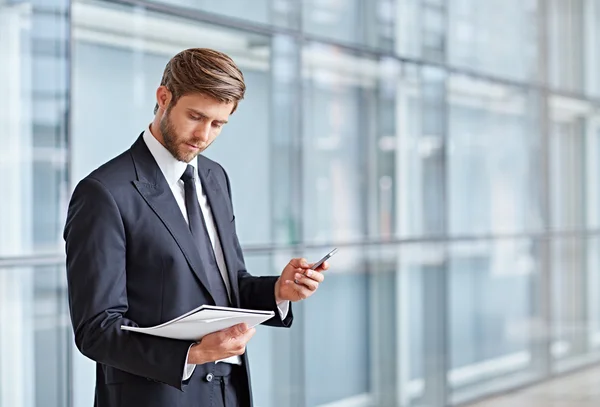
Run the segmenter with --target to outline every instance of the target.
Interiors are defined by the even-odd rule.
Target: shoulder
[[[112,201],[124,191],[128,191],[131,187],[131,182],[136,179],[135,174],[135,168],[133,164],[131,155],[129,149],[95,169],[82,179],[78,181],[73,192],[72,198],[86,196],[91,199],[103,197],[108,198]]]
[[[129,185],[132,181],[136,179],[135,174],[135,168],[130,150],[127,150],[103,164],[91,172],[79,182],[94,180],[100,183],[110,189],[117,188],[122,185],[126,184]]]

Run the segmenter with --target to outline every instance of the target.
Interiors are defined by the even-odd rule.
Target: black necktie
[[[205,222],[198,200],[194,178],[194,167],[189,164],[181,178],[184,182],[185,198],[185,202],[189,226],[201,256],[207,275],[210,286],[210,290],[217,306],[229,306],[229,300],[226,287],[217,264],[213,248],[210,241]]]

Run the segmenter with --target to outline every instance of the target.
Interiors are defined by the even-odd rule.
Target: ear
[[[168,88],[164,86],[159,86],[156,92],[156,98],[159,109],[166,111],[167,108],[172,98],[172,94],[168,89]]]

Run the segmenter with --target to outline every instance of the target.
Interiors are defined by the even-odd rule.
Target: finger
[[[325,277],[323,274],[315,270],[313,270],[307,269],[309,270],[305,270],[302,274],[303,274],[307,277],[318,282],[319,283],[323,282],[323,281]]]
[[[296,273],[295,276],[295,280],[296,284],[302,285],[309,289],[311,291],[315,291],[318,287],[319,283],[316,281],[301,274]]]
[[[329,269],[329,263],[326,261],[320,265],[320,266],[313,270],[320,272],[324,271],[328,269]],[[311,270],[313,266],[314,265],[311,265]]]
[[[290,261],[289,263],[292,267],[297,268],[307,268],[310,266],[309,265],[306,259],[302,258],[295,258],[291,260]]]
[[[309,297],[313,292],[303,285],[295,285],[298,298],[303,300]]]
[[[254,328],[250,328],[239,338],[244,344],[248,342],[255,334],[256,333],[256,329]]]
[[[237,337],[243,335],[248,331],[248,325],[245,323],[240,323],[242,324],[238,324],[231,327],[224,331],[230,336],[235,337]]]
[[[284,283],[289,286],[291,290],[293,290],[297,299],[292,301],[302,300],[307,298],[313,293],[307,287],[301,284],[297,284],[294,280],[288,280]]]

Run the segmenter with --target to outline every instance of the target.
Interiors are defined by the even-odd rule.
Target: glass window
[[[558,372],[568,370],[591,360],[591,353],[595,349],[598,356],[594,335],[597,331],[589,329],[596,326],[597,321],[592,317],[596,315],[595,311],[588,315],[591,306],[597,302],[598,298],[597,291],[590,291],[588,284],[595,282],[594,290],[597,290],[597,277],[598,271],[595,265],[595,256],[591,255],[587,261],[585,256],[586,240],[580,237],[562,237],[553,240],[551,248],[552,258],[552,330],[551,355],[553,359],[553,370]],[[591,239],[588,246],[593,252],[597,251],[597,239]]]
[[[0,269],[0,317],[4,322],[0,327],[0,405],[12,406],[61,407],[68,405],[69,378],[68,371],[68,346],[71,335],[66,297],[66,285],[64,279],[64,265],[9,268]]]
[[[270,168],[270,186],[272,194],[271,200],[272,234],[271,241],[276,244],[291,244],[299,242],[301,238],[302,213],[301,212],[303,192],[299,187],[301,172],[301,161],[302,111],[298,108],[302,89],[300,79],[301,71],[300,67],[301,49],[298,40],[289,36],[276,34],[272,40],[272,62],[270,116],[271,141],[269,154]]]
[[[539,361],[535,360],[534,346],[538,339],[533,331],[534,323],[540,316],[536,302],[540,269],[540,242],[529,239],[498,239],[500,240],[468,243],[455,243],[450,246],[449,281],[449,317],[450,371],[448,377],[454,404],[473,397],[482,392],[489,391],[490,386],[508,387],[516,381],[526,382],[533,379],[542,372],[538,371]]]
[[[522,80],[537,79],[538,17],[537,2],[533,0],[449,0],[448,4],[449,18],[448,61],[451,65],[487,73],[494,75]]]
[[[587,300],[585,306],[585,312],[587,316],[586,326],[580,326],[584,332],[579,331],[580,335],[585,337],[587,349],[591,353],[600,353],[600,297],[599,293],[600,281],[600,237],[594,236],[586,238],[586,252],[587,258],[585,259],[586,269],[584,289]]]
[[[62,222],[66,198],[67,177],[66,121],[68,88],[67,40],[68,26],[65,5],[50,0],[43,8],[31,8],[27,2],[6,5],[0,2],[0,53],[8,63],[0,64],[0,92],[9,102],[0,110],[0,142],[3,146],[0,152],[0,188],[2,195],[0,202],[0,257],[38,253],[62,253]],[[35,22],[43,22],[38,28]],[[44,41],[39,41],[40,36],[44,36]]]
[[[398,145],[396,158],[397,188],[396,193],[397,223],[397,234],[401,237],[414,237],[428,235],[440,235],[444,233],[445,225],[445,158],[445,125],[446,107],[445,103],[446,73],[440,69],[427,67],[420,68],[407,64],[403,69],[401,82],[397,85],[397,130],[396,137]]]
[[[372,314],[372,307],[379,299],[371,296],[369,285],[372,280],[368,273],[371,258],[364,251],[357,248],[347,247],[330,260],[333,272],[327,272],[327,284],[323,284],[311,300],[297,305],[298,317],[295,329],[296,345],[302,352],[302,370],[297,371],[299,382],[303,384],[304,399],[307,406],[319,406],[337,402],[348,402],[352,400],[368,398],[370,393],[371,350],[370,341],[374,338],[369,331],[369,319]],[[323,249],[308,250],[301,254],[312,261],[319,259],[329,250]]]
[[[228,0],[224,1],[204,0],[150,0],[148,1],[166,4],[169,9],[174,6],[182,8],[188,8],[201,11],[204,13],[212,13],[241,20],[246,20],[257,23],[274,25],[288,27],[297,27],[299,20],[299,12],[297,2],[293,0],[255,0],[251,1],[243,0]]]
[[[600,229],[600,117],[597,112],[597,107],[587,116],[585,130],[585,157],[583,157],[585,164],[585,189],[586,209],[585,214],[586,218],[585,227],[588,229]]]
[[[597,291],[598,282],[597,237],[586,238],[579,235],[598,227],[597,197],[597,145],[598,121],[595,107],[583,100],[553,95],[549,99],[549,117],[550,187],[552,228],[556,231],[557,237],[551,241],[552,281],[552,333],[551,354],[555,362],[552,369],[561,372],[578,366],[597,358],[597,313],[595,309],[598,299]]]
[[[396,79],[401,67],[389,61],[370,58],[359,54],[348,53],[336,47],[309,42],[303,47],[302,73],[303,77],[302,166],[302,239],[310,243],[362,241],[368,235],[375,239],[390,237],[394,202],[393,187]],[[371,369],[380,369],[380,361],[371,361],[371,340],[391,341],[387,334],[369,334],[369,320],[374,314],[371,310],[381,306],[378,296],[374,296],[368,287],[377,280],[389,277],[371,277],[367,272],[371,263],[358,248],[346,247],[332,261],[336,272],[328,275],[328,283],[320,288],[320,294],[302,305],[303,347],[308,355],[317,348],[329,349],[324,353],[314,355],[305,359],[306,405],[322,405],[338,401],[362,400],[370,397],[369,374]],[[301,254],[316,259],[326,254],[324,250]],[[334,322],[339,328],[324,334]],[[393,300],[389,300],[384,308],[393,309]],[[333,366],[336,371],[327,371],[323,366]],[[383,162],[376,164],[376,158],[381,157]],[[322,313],[325,307],[333,312]],[[330,383],[323,388],[324,381]]]
[[[383,61],[343,52],[338,48],[315,43],[305,45],[303,52],[303,130],[302,171],[304,199],[303,216],[304,220],[303,237],[306,241],[358,241],[370,233],[376,235],[382,230],[389,235],[388,225],[382,225],[379,213],[381,209],[388,215],[382,215],[389,223],[391,214],[392,184],[393,167],[377,168],[374,161],[380,144],[389,151],[393,146],[394,117],[388,110],[393,109],[395,96],[394,76],[396,68]]]
[[[394,6],[391,0],[348,0],[344,1],[332,0],[302,0],[302,11],[303,31],[318,38],[325,38],[344,43],[354,44],[392,51],[394,44]]]
[[[584,185],[584,175],[585,165],[584,156],[585,131],[591,112],[591,106],[586,102],[563,97],[554,96],[549,99],[550,133],[549,145],[550,153],[550,182],[552,227],[556,229],[574,229],[583,227],[585,220]],[[594,213],[594,208],[590,207],[590,213]]]
[[[600,95],[600,81],[597,73],[600,66],[600,54],[598,50],[600,11],[600,3],[594,0],[549,0],[547,5],[548,11],[547,31],[548,51],[548,71],[549,83],[552,88],[594,96]]]
[[[423,55],[423,43],[425,39],[421,33],[423,24],[423,10],[421,6],[421,0],[395,0],[394,27],[394,50],[396,54],[406,57],[421,58]],[[443,26],[434,27],[435,31],[444,30]],[[439,23],[439,20],[435,22]]]
[[[394,396],[399,400],[386,405],[399,405],[412,407],[445,405],[446,394],[447,352],[444,341],[438,340],[445,337],[445,322],[448,310],[445,283],[447,272],[447,256],[444,244],[404,244],[393,248],[396,254],[394,261],[395,273],[395,281],[388,284],[393,291],[394,310],[389,318],[394,320],[395,334],[388,334],[393,338],[397,354],[392,361],[394,369],[387,374],[395,378],[394,389],[398,389]],[[386,349],[383,357],[382,364],[390,358],[390,352]],[[384,274],[387,270],[378,269]],[[382,294],[378,293],[381,302]]]
[[[585,81],[584,74],[584,52],[588,50],[584,41],[585,32],[583,23],[584,15],[584,4],[589,2],[585,0],[549,0],[548,5],[548,70],[549,82],[552,87],[573,91],[582,91]]]
[[[536,98],[522,90],[456,75],[451,77],[448,87],[449,115],[448,187],[449,205],[449,233],[459,235],[530,232],[540,230],[544,224],[541,214],[539,179],[541,175],[537,154],[540,150],[540,139],[536,121]]]

